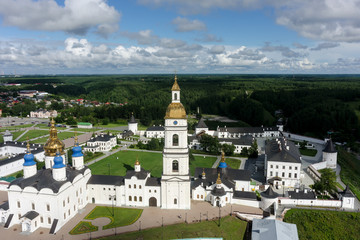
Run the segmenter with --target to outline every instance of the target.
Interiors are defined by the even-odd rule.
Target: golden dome
[[[168,105],[166,112],[165,119],[186,119],[186,112],[184,107],[181,103],[173,102]]]
[[[202,178],[205,178],[206,175],[204,169],[203,167]]]
[[[177,82],[177,77],[175,74],[175,81],[172,87],[171,91],[180,91],[180,88]]]
[[[138,155],[135,163],[135,165],[140,165],[140,163],[138,159]]]
[[[47,141],[44,146],[45,154],[45,156],[56,156],[56,153],[59,152],[61,156],[62,155],[65,154],[64,151],[65,145],[62,141],[58,139],[56,127],[55,129],[55,122],[53,118],[51,121],[51,126],[49,131],[50,133],[49,139]]]
[[[221,173],[218,173],[218,177],[216,183],[217,185],[218,183],[218,185],[222,183],[221,181],[220,174]]]

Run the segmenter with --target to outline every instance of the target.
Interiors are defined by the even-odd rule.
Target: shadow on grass
[[[134,170],[134,168],[128,164],[123,163],[124,168],[128,171],[130,170]]]

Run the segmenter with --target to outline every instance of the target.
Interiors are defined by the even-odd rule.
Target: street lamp
[[[110,195],[110,197],[112,200],[112,215],[114,218],[114,202],[116,198],[116,195]]]
[[[108,175],[110,175],[110,171],[111,165],[110,163],[107,164],[109,173]]]
[[[141,231],[141,221],[139,221],[139,231]]]
[[[216,198],[219,209],[219,221],[218,225],[220,228],[221,224],[221,213],[220,202],[220,198],[218,197]]]

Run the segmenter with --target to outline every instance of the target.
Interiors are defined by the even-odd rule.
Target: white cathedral
[[[187,141],[187,126],[186,111],[180,100],[180,90],[176,76],[172,89],[172,101],[166,110],[165,123],[165,145],[163,153],[163,173],[161,178],[150,177],[150,172],[141,168],[140,162],[136,160],[134,170],[127,171],[126,176],[92,175],[90,169],[84,165],[83,153],[75,135],[75,144],[72,156],[72,165],[66,165],[66,156],[63,142],[58,139],[54,120],[51,121],[50,136],[44,147],[45,153],[45,169],[38,170],[29,146],[23,162],[24,177],[15,180],[8,186],[8,202],[0,206],[0,222],[5,228],[9,228],[15,224],[20,224],[23,232],[33,232],[40,227],[49,228],[51,235],[55,233],[82,209],[89,203],[102,204],[115,204],[115,206],[154,206],[166,209],[191,209],[191,183],[189,167],[189,153]]]

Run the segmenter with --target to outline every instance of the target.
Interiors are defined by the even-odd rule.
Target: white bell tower
[[[167,209],[190,209],[190,191],[189,158],[189,151],[187,141],[187,121],[185,108],[180,101],[180,88],[177,82],[177,78],[175,75],[175,81],[172,87],[172,101],[169,105],[166,111],[165,122],[165,144],[163,154],[163,172],[161,180],[161,207]]]

